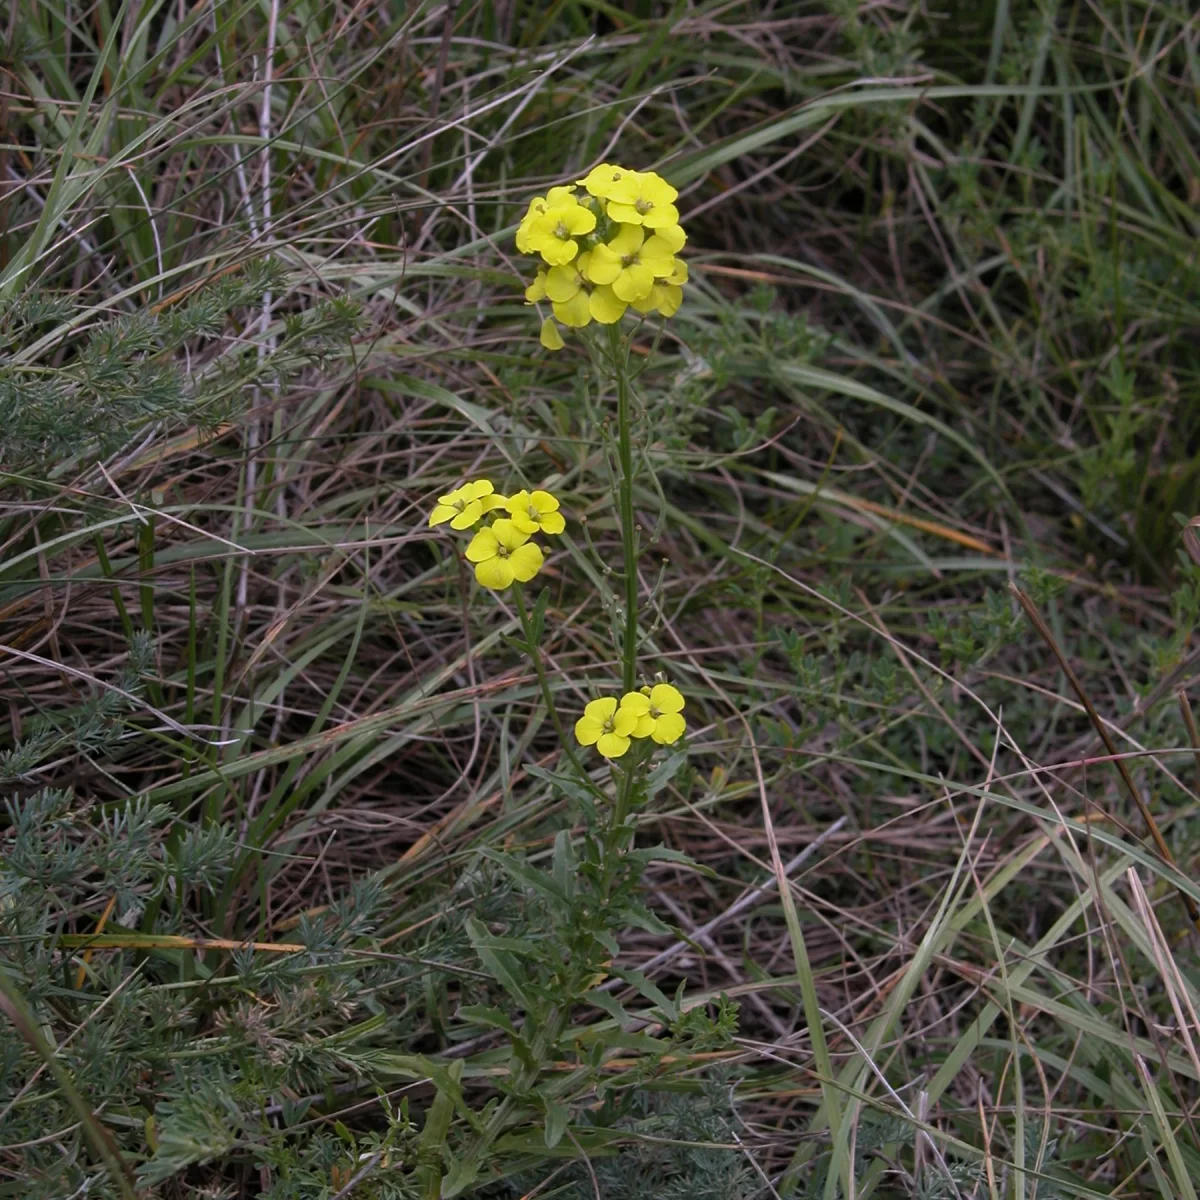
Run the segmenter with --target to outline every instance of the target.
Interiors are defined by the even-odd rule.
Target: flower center
[[[604,722],[602,727],[604,732],[610,734],[615,732],[615,713],[614,716],[607,718]]]
[[[640,214],[644,215],[654,208],[654,202],[640,197],[635,203],[635,208]]]
[[[627,268],[632,265],[638,264],[640,261],[638,251],[631,254],[623,256],[621,261],[623,268]]]
[[[570,236],[570,231],[561,220],[555,230],[555,236],[561,240],[567,240]]]

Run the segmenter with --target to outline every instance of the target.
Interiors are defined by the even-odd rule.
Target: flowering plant
[[[453,1189],[438,1194],[454,1196],[495,1139],[534,1112],[560,1110],[558,1102],[536,1091],[540,1072],[567,1030],[571,1012],[583,1002],[613,1011],[611,997],[597,989],[598,980],[623,971],[612,963],[618,953],[617,933],[633,924],[648,929],[658,922],[636,895],[642,870],[653,857],[681,858],[669,850],[634,847],[638,812],[649,802],[652,759],[662,750],[668,755],[654,770],[663,781],[686,760],[683,690],[658,675],[648,683],[639,624],[639,527],[634,508],[633,412],[629,358],[633,325],[620,326],[625,313],[670,318],[679,310],[688,273],[679,255],[686,242],[675,203],[678,192],[660,176],[605,163],[574,183],[555,187],[531,201],[515,235],[519,251],[539,258],[536,274],[524,293],[531,304],[548,301],[553,315],[542,322],[541,344],[553,351],[564,347],[560,324],[580,331],[600,388],[616,393],[615,439],[606,423],[594,432],[613,454],[621,548],[622,614],[617,626],[621,685],[586,701],[569,734],[544,665],[541,643],[550,595],[545,587],[530,611],[523,588],[544,570],[549,539],[567,537],[572,518],[559,496],[541,487],[500,492],[487,477],[465,481],[437,499],[428,524],[471,536],[462,553],[482,588],[512,599],[525,639],[514,644],[529,657],[568,770],[548,776],[583,826],[577,845],[567,829],[555,838],[554,863],[544,882],[539,868],[509,852],[487,851],[523,887],[543,896],[555,911],[568,953],[547,963],[538,988],[526,987],[518,976],[534,969],[532,958],[502,966],[501,955],[510,955],[482,924],[467,922],[477,953],[524,1014],[525,1029],[514,1037],[514,1063],[504,1099],[478,1128]],[[643,993],[656,1005],[666,999],[654,988]],[[606,770],[582,752],[594,748]],[[604,326],[607,337],[596,337],[591,325]],[[615,573],[603,562],[600,574]]]

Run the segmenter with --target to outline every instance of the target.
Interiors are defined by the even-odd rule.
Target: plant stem
[[[625,597],[625,622],[623,656],[623,692],[630,692],[635,686],[638,639],[637,626],[638,605],[636,529],[633,502],[633,465],[627,347],[615,323],[609,329],[612,368],[617,388],[618,412],[618,451],[620,472],[619,489],[619,503],[622,538]]]

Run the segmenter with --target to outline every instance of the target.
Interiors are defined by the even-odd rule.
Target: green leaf
[[[536,1005],[524,988],[521,979],[523,973],[517,961],[509,954],[492,946],[492,937],[479,920],[473,916],[467,918],[464,927],[481,961],[505,991],[527,1011],[536,1011]]]
[[[518,1036],[517,1031],[510,1017],[502,1010],[493,1006],[479,1005],[466,1005],[459,1008],[459,1016],[468,1021],[502,1030],[514,1038]]]
[[[672,752],[650,772],[645,782],[645,794],[648,799],[652,797],[665,786],[675,775],[687,760],[688,754],[687,750],[681,749]]]
[[[546,1100],[545,1145],[551,1150],[558,1145],[566,1131],[569,1120],[569,1112],[566,1107],[553,1100]]]
[[[631,968],[621,968],[611,967],[612,974],[624,980],[659,1008],[671,1023],[678,1021],[678,1008],[669,997],[641,971]]]
[[[575,875],[578,863],[568,830],[560,830],[555,838],[553,860],[553,875],[555,883],[565,899],[574,896]]]
[[[584,994],[583,1001],[600,1009],[614,1019],[620,1028],[624,1029],[632,1020],[627,1011],[613,995],[600,989],[595,989]]]
[[[589,806],[594,804],[594,795],[587,787],[568,777],[551,772],[532,764],[526,764],[524,769],[529,775],[546,783],[553,789],[566,795],[580,803]]]
[[[532,890],[561,904],[567,904],[567,894],[556,879],[507,853],[485,846],[480,849],[481,855],[499,866],[516,881]]]

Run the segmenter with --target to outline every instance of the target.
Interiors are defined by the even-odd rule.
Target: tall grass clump
[[[182,5],[0,3],[0,672],[0,1194],[24,1197],[625,1198],[1194,1196],[1200,1183],[1196,683],[1200,588],[1197,24],[1186,8],[1121,0],[916,7],[815,4]]]

